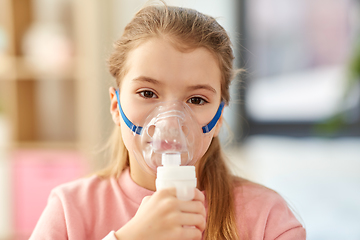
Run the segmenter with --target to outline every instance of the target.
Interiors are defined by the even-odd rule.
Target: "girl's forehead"
[[[170,42],[160,38],[153,38],[141,44],[129,53],[127,60],[127,74],[125,75],[125,79],[128,77],[135,78],[143,76],[161,81],[163,80],[199,82],[198,83],[204,82],[212,84],[215,87],[220,87],[221,73],[218,62],[212,53],[207,49],[203,47],[191,49],[187,51],[182,51]]]

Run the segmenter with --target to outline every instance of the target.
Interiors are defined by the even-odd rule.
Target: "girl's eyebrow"
[[[187,88],[190,90],[194,90],[203,89],[208,90],[214,93],[216,93],[216,90],[214,88],[207,84],[200,84],[196,85],[190,86]]]
[[[140,76],[140,77],[135,78],[131,81],[136,82],[146,82],[151,83],[156,85],[160,85],[163,84],[162,82],[152,78],[144,76]],[[190,90],[194,90],[203,89],[210,91],[214,93],[216,93],[216,90],[214,88],[207,84],[196,84],[198,85],[193,85],[186,88],[190,91]]]
[[[136,82],[146,82],[151,83],[157,85],[163,84],[160,81],[153,79],[149,77],[144,76],[140,76],[140,77],[135,78],[131,81]]]

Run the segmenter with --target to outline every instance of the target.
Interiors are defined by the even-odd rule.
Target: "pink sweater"
[[[29,240],[53,239],[60,240],[66,239],[73,240],[100,240],[106,236],[113,230],[118,230],[134,216],[143,198],[154,193],[137,185],[130,177],[129,170],[125,170],[119,179],[101,179],[96,176],[79,180],[59,186],[53,190],[49,198],[48,203]],[[240,233],[240,239],[263,240],[299,240],[306,239],[305,230],[295,217],[281,196],[275,192],[259,185],[249,182],[235,189],[236,214],[243,219],[237,223]]]

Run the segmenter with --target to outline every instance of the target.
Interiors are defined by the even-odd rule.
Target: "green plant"
[[[359,42],[355,50],[353,59],[352,60],[349,65],[349,87],[350,87],[357,83],[355,82],[360,82],[360,44]],[[360,39],[359,40],[360,42]]]
[[[331,136],[336,135],[340,131],[346,128],[348,120],[347,119],[348,114],[348,110],[342,110],[342,108],[339,112],[325,121],[316,125],[314,130],[317,135],[327,136]],[[346,90],[345,90],[343,98],[344,103],[353,90],[354,87],[358,87],[360,84],[360,36],[358,41],[356,47],[355,45],[355,50],[352,57],[349,62],[348,68],[348,74],[346,78],[347,84]]]

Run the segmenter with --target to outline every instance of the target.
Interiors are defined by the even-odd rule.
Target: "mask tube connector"
[[[178,153],[163,153],[162,156],[162,160],[163,166],[157,167],[156,189],[159,190],[167,188],[176,188],[176,195],[179,200],[188,201],[192,200],[195,196],[195,190],[197,183],[195,168],[195,166],[180,166],[181,159],[181,155]]]
[[[180,166],[181,164],[181,154],[177,153],[163,153],[162,156],[162,164],[164,167],[175,166]]]

